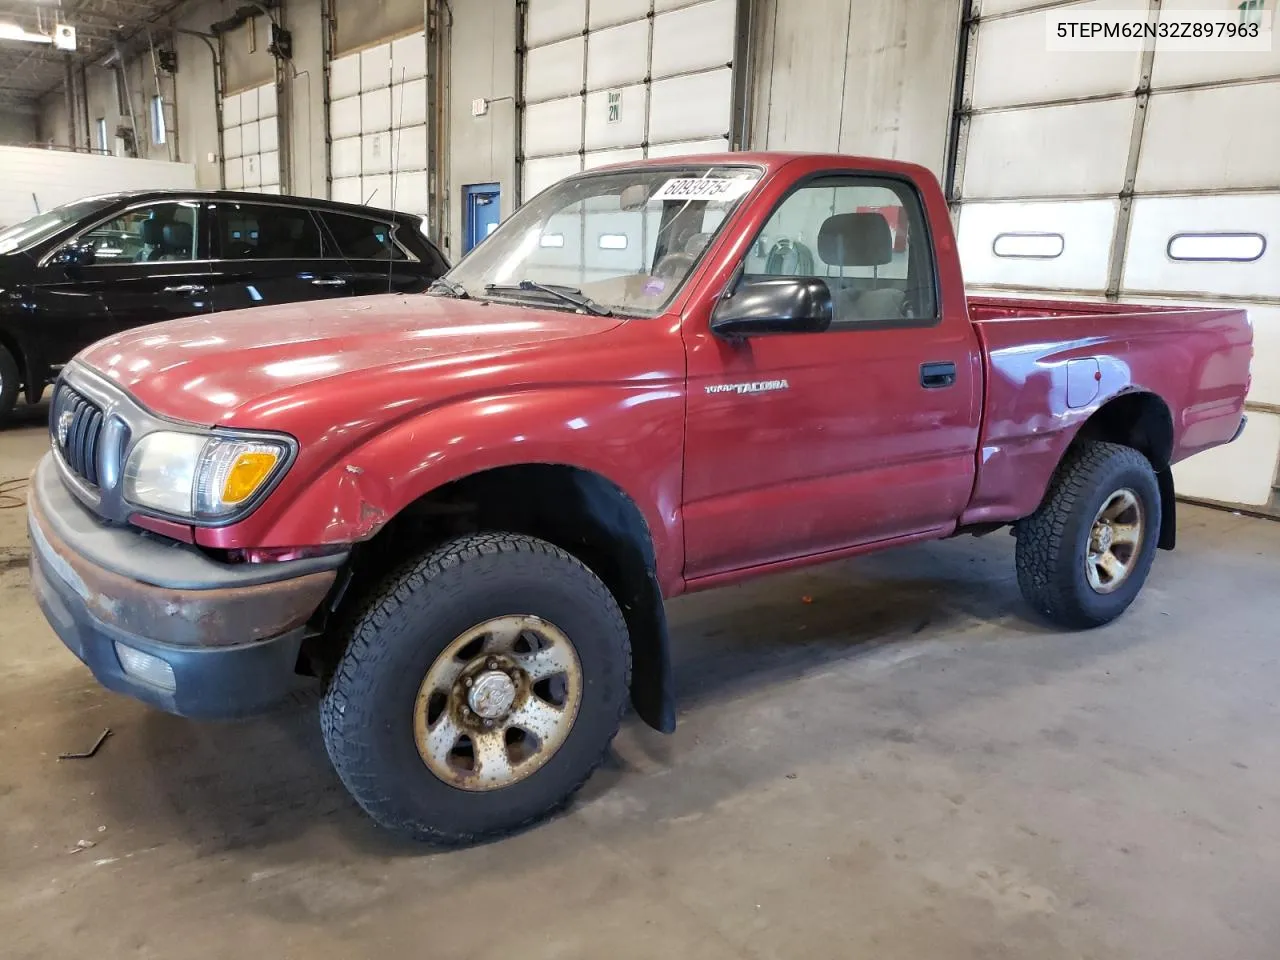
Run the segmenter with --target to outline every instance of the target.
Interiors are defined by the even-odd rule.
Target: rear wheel
[[[0,425],[5,423],[16,404],[20,388],[20,370],[15,358],[6,347],[0,344]]]
[[[1161,502],[1157,478],[1150,462],[1137,450],[1112,443],[1088,442],[1070,451],[1056,472],[1044,501],[1036,512],[1018,524],[1016,562],[1019,585],[1025,598],[1050,620],[1070,628],[1087,628],[1104,624],[1118,617],[1133,602],[1146,580],[1153,561],[1160,534]]]
[[[601,581],[575,558],[542,540],[512,534],[481,534],[450,541],[387,578],[353,619],[349,642],[322,703],[321,718],[326,747],[340,779],[364,810],[383,827],[415,838],[443,843],[464,843],[506,833],[544,817],[567,801],[603,759],[626,703],[630,669],[629,636],[616,601]]]

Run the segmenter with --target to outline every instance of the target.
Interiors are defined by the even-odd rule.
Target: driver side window
[[[173,262],[189,262],[197,260],[200,230],[200,205],[196,202],[164,202],[132,209],[78,236],[70,245],[91,252],[91,265],[107,265],[158,261]]]
[[[831,291],[834,310],[833,328],[863,324],[913,326],[931,324],[938,318],[932,254],[919,200],[911,186],[895,180],[855,176],[816,178],[788,196],[771,216],[746,259],[743,282],[776,277],[805,277],[823,279]]]

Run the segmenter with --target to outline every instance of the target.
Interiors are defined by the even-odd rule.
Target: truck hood
[[[77,360],[118,383],[154,413],[207,426],[228,423],[247,406],[284,399],[307,385],[332,378],[373,373],[390,376],[450,362],[458,358],[499,354],[522,346],[601,333],[617,326],[620,320],[555,310],[418,295],[383,296],[272,306],[180,320],[139,328],[102,340],[85,350]]]

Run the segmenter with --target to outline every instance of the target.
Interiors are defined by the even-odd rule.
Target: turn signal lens
[[[213,519],[233,515],[259,493],[272,477],[287,455],[287,447],[274,441],[251,439],[238,439],[220,436],[211,439],[204,451],[201,469],[195,492],[196,519]]]
[[[221,501],[227,505],[239,505],[254,495],[271,473],[279,460],[279,454],[276,450],[241,452],[232,465],[223,486]]]

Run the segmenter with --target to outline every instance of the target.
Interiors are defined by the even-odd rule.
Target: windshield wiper
[[[464,286],[454,281],[442,277],[435,280],[428,288],[428,293],[445,293],[454,298],[461,299],[469,299],[470,295]]]
[[[550,295],[575,306],[584,311],[597,316],[613,316],[610,309],[583,295],[580,289],[557,285],[548,285],[525,279],[514,285],[487,284],[484,289],[486,293],[520,292],[538,292]]]

